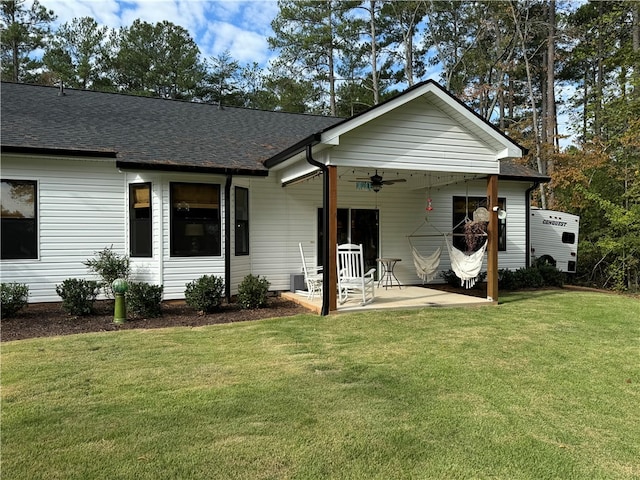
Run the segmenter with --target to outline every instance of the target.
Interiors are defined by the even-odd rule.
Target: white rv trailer
[[[569,213],[542,209],[531,207],[529,222],[530,243],[531,263],[539,259],[554,265],[559,271],[570,273],[576,273],[579,225],[580,217]]]

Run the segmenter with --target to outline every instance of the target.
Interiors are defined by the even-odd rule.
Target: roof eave
[[[115,159],[117,156],[117,152],[110,150],[88,150],[78,149],[56,148],[7,145],[0,145],[0,152],[5,153],[24,154],[37,155],[75,157],[106,158]]]
[[[314,133],[293,145],[273,156],[263,161],[263,165],[268,169],[272,168],[285,161],[295,155],[304,151],[307,146],[319,143],[321,139],[320,133]]]
[[[191,165],[161,164],[163,163],[144,163],[117,161],[116,167],[122,170],[148,170],[159,171],[180,172],[193,173],[214,174],[229,175],[252,176],[268,176],[269,172],[264,169],[249,169],[239,168],[217,167],[211,167]]]

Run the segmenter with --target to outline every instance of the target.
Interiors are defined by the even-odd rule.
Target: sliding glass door
[[[338,209],[337,214],[337,231],[338,244],[348,243],[359,244],[363,245],[364,258],[366,270],[377,267],[376,259],[379,257],[379,211],[376,209]],[[317,244],[318,248],[317,256],[319,265],[324,265],[324,261],[322,247],[324,240],[324,235],[322,221],[322,208],[318,209],[318,240]]]

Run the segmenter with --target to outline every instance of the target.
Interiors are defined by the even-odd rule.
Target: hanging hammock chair
[[[440,261],[442,248],[438,247],[431,255],[425,256],[421,255],[412,244],[412,247],[413,260],[417,276],[421,279],[423,283],[432,281],[436,276]]]
[[[416,273],[423,283],[432,281],[436,277],[440,261],[442,249],[442,245],[439,247],[432,253],[426,256],[421,254],[413,243],[411,238],[434,237],[441,237],[446,235],[443,233],[425,219],[425,222],[418,227],[412,234],[408,235],[409,243],[411,247],[414,265],[416,269]],[[430,226],[439,233],[435,234],[426,234],[416,235],[416,232],[421,229],[424,225]]]
[[[461,280],[461,285],[467,289],[472,288],[475,284],[482,267],[483,259],[487,246],[487,241],[485,241],[481,248],[472,254],[468,255],[454,246],[452,244],[448,237],[445,236],[445,239],[451,262],[451,267],[454,272]]]

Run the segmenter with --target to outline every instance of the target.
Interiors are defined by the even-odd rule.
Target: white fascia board
[[[295,182],[296,180],[304,178],[313,173],[319,170],[319,168],[310,164],[305,161],[301,161],[291,166],[281,173],[279,180],[281,184],[289,184]]]
[[[522,150],[514,145],[508,147],[497,153],[496,157],[498,160],[516,158],[522,158]]]

